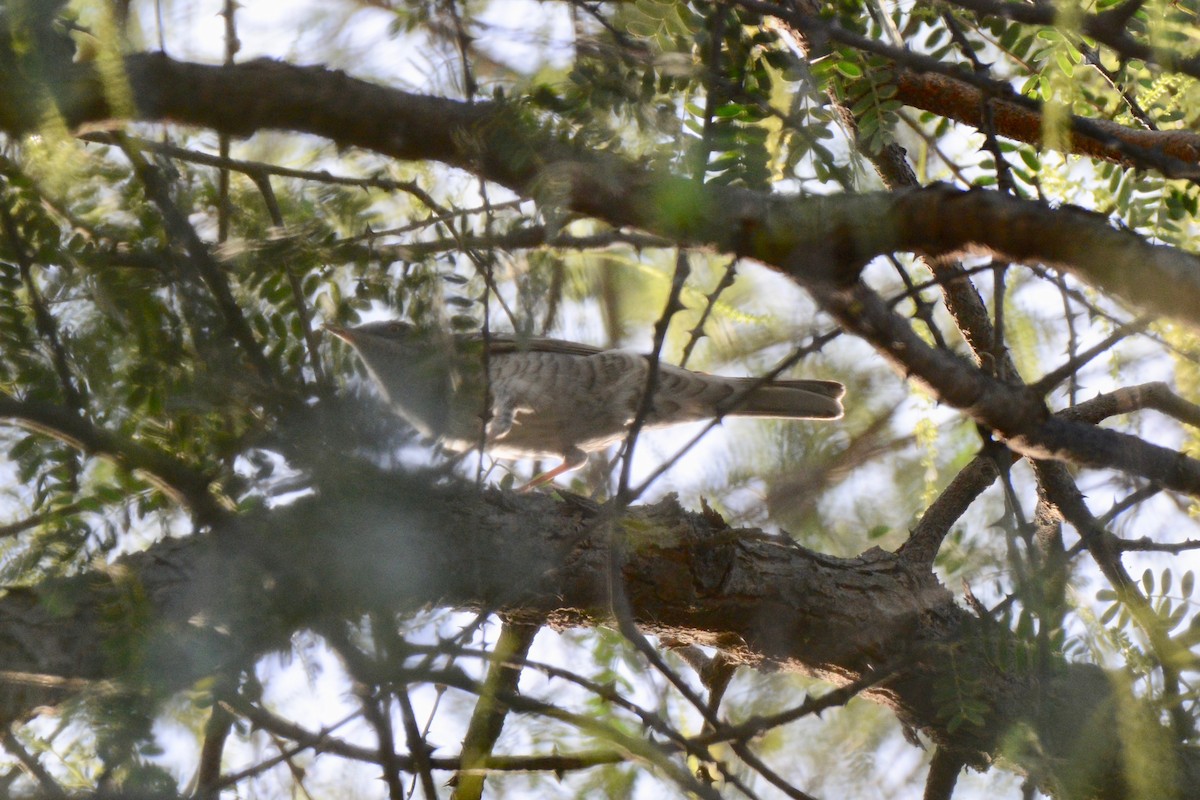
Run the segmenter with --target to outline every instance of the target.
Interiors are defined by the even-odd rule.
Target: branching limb
[[[1170,639],[1164,624],[1121,563],[1119,551],[1113,545],[1113,538],[1091,513],[1077,487],[1062,473],[1061,466],[1034,462],[1034,467],[1041,489],[1054,510],[1077,531],[1095,562],[1135,621],[1145,634],[1158,658],[1163,677],[1163,691],[1169,700],[1169,709],[1181,742],[1191,735],[1191,721],[1177,701],[1180,690],[1180,669],[1185,665],[1192,669],[1200,668],[1200,659]]]
[[[505,620],[493,651],[493,659],[463,741],[461,755],[461,770],[454,778],[455,789],[452,797],[456,800],[477,800],[482,796],[485,774],[477,769],[489,758],[502,730],[508,709],[496,700],[497,693],[517,694],[522,667],[512,658],[525,659],[541,625]]]
[[[1054,208],[990,192],[962,192],[939,186],[895,195],[864,194],[833,197],[767,198],[733,187],[695,186],[693,181],[653,173],[608,153],[582,152],[512,115],[502,103],[464,103],[386,89],[331,71],[262,61],[216,67],[175,62],[163,55],[127,56],[125,65],[141,117],[174,120],[243,135],[265,127],[307,132],[403,159],[435,160],[463,168],[527,196],[543,196],[552,185],[554,204],[604,219],[617,226],[633,225],[684,244],[708,244],[803,275],[796,253],[823,255],[823,275],[845,281],[874,255],[907,250],[936,256],[976,247],[1013,262],[1041,262],[1060,266],[1130,301],[1200,323],[1200,259],[1174,248],[1152,245],[1130,231],[1114,230],[1103,217],[1067,207]],[[97,89],[88,90],[92,67],[77,66],[77,93],[59,98],[68,125],[113,115]],[[25,97],[0,94],[0,125],[14,131]],[[664,217],[657,198],[676,195],[696,198],[693,213]],[[867,231],[859,222],[865,218],[877,221]],[[808,272],[805,281],[821,279],[821,273]]]
[[[1044,394],[1051,391],[1064,381],[1074,377],[1081,368],[1094,359],[1108,351],[1116,344],[1130,335],[1144,330],[1152,320],[1148,317],[1140,317],[1121,326],[1106,338],[1092,347],[1080,353],[1075,354],[1060,366],[1052,370],[1030,385],[1031,390]]]
[[[328,749],[317,747],[312,743],[313,739],[299,739],[296,745],[289,747],[279,747],[280,753],[237,772],[221,777],[217,789],[228,789],[246,780],[257,776],[283,763],[291,764],[291,759],[305,750],[312,748],[325,752],[332,752],[344,757],[378,764],[378,751],[364,748],[355,748],[337,740],[329,740],[326,734],[311,734],[323,744],[330,744]],[[269,732],[273,741],[279,746],[279,736],[269,724],[260,726]],[[360,715],[356,713],[327,729],[329,733]],[[367,754],[364,758],[358,758],[348,753],[356,753],[360,751]],[[259,709],[259,715],[270,713]],[[283,727],[288,727],[291,723],[283,723]]]
[[[226,517],[233,510],[232,502],[214,490],[212,478],[163,451],[122,438],[102,428],[93,425],[59,406],[33,401],[20,401],[0,392],[0,418],[11,420],[20,426],[59,440],[87,454],[109,459],[125,470],[142,475],[161,491],[191,510],[199,524],[210,524]]]
[[[648,366],[645,383],[641,393],[635,415],[629,427],[622,449],[622,464],[616,500],[621,505],[628,504],[639,495],[630,489],[630,481],[634,451],[639,435],[654,409],[654,397],[659,381],[659,367],[661,352],[671,320],[677,312],[684,309],[680,299],[683,288],[690,273],[689,256],[685,250],[680,249],[676,258],[676,264],[669,293],[664,309],[655,325],[652,349],[648,357]]]
[[[948,800],[952,798],[957,779],[965,763],[960,756],[956,755],[951,751],[938,746],[933,755],[927,777],[923,800]]]
[[[952,354],[932,348],[916,335],[909,323],[888,309],[874,292],[861,285],[843,292],[817,286],[811,288],[820,303],[848,329],[867,340],[899,370],[927,384],[941,401],[958,408],[1003,437],[1006,445],[1018,453],[1040,459],[1051,458],[1090,467],[1115,469],[1146,477],[1168,488],[1194,495],[1200,494],[1200,462],[1170,449],[1151,444],[1135,436],[1079,423],[1073,408],[1052,416],[1038,397],[1024,387],[1016,387],[983,374]]]
[[[973,501],[996,480],[999,474],[995,459],[988,455],[977,456],[954,477],[934,502],[929,505],[905,542],[898,551],[898,555],[928,568],[932,567],[942,542]]]
[[[334,737],[332,733],[362,715],[360,710],[318,731],[313,731],[239,698],[234,698],[225,703],[228,709],[247,719],[255,726],[297,744],[289,751],[294,755],[307,748],[319,753],[328,753],[359,762],[378,764],[379,755],[377,749],[358,746]],[[476,767],[476,772],[573,771],[626,761],[626,756],[610,749],[592,750],[540,755],[489,756]],[[430,756],[430,764],[433,769],[441,771],[457,771],[462,767],[459,757],[444,757]],[[416,767],[411,756],[397,753],[397,762],[401,770],[415,773]],[[239,773],[235,781],[232,775],[222,781],[222,787],[226,788],[252,775]]]
[[[0,745],[19,761],[24,771],[28,773],[36,782],[45,796],[51,800],[67,800],[68,795],[49,772],[24,746],[18,739],[9,724],[0,724]]]
[[[213,704],[210,716],[205,725],[204,737],[200,752],[199,764],[197,769],[196,786],[193,796],[194,800],[217,800],[220,794],[221,776],[221,764],[226,742],[232,729],[235,717],[224,704],[218,701]]]
[[[375,732],[377,740],[376,758],[383,771],[383,780],[388,789],[390,800],[407,800],[401,779],[399,758],[395,748],[392,720],[388,701],[389,693],[378,688],[380,667],[352,641],[346,628],[337,622],[324,627],[322,632],[343,661],[354,682],[354,693],[358,696],[363,717]],[[426,800],[436,800],[437,793],[432,781],[432,774],[425,745],[418,732],[415,741],[410,738],[410,754],[421,778]],[[406,733],[410,734],[416,731],[415,715],[410,719],[412,709],[407,697],[407,685],[401,685],[396,693],[399,701],[402,694],[401,709]],[[373,628],[377,633],[379,626],[378,615],[373,615]],[[377,637],[376,645],[381,648]]]
[[[699,341],[705,334],[705,325],[722,293],[733,284],[737,276],[737,259],[730,261],[723,271],[722,276],[715,287],[705,298],[705,305],[700,317],[688,336],[688,340],[681,354],[679,366],[686,366],[694,348]]]
[[[819,697],[808,697],[799,706],[766,716],[754,716],[736,725],[723,725],[704,734],[694,741],[706,744],[732,740],[747,741],[772,729],[812,715],[820,715],[823,711],[844,705],[852,699],[894,675],[893,671],[884,669],[870,672],[858,680],[827,692]]]
[[[716,709],[705,702],[677,672],[670,667],[659,653],[639,630],[624,582],[625,543],[615,535],[616,526],[609,522],[609,591],[610,604],[620,631],[653,667],[701,714],[707,726],[714,729],[721,725]],[[731,749],[753,770],[793,800],[816,800],[812,796],[803,791],[768,766],[744,742],[730,741]],[[748,796],[754,796],[736,776],[716,764],[729,782],[738,787]]]
[[[149,151],[183,161],[242,173],[256,182],[261,175],[290,178],[310,183],[317,183],[407,193],[422,201],[429,196],[416,182],[396,180],[377,176],[361,177],[333,174],[325,170],[305,170],[212,154],[175,145],[168,142],[150,140],[125,134],[125,141],[141,150]],[[81,140],[116,146],[117,141],[112,134],[103,132],[86,132],[78,136]],[[478,209],[465,209],[453,212],[454,216],[477,213]],[[389,235],[392,231],[376,231],[374,235]],[[437,217],[428,222],[442,221],[443,217]]]
[[[1119,516],[1126,511],[1137,506],[1142,502],[1154,496],[1162,491],[1162,487],[1153,484],[1149,484],[1131,493],[1118,501],[1115,501],[1112,507],[1099,518],[1099,523],[1106,528]]]
[[[247,719],[254,727],[269,731],[276,736],[293,741],[300,747],[321,752],[328,752],[350,760],[378,763],[378,750],[348,743],[332,736],[335,731],[361,716],[361,711],[354,712],[341,720],[318,731],[309,730],[241,697],[231,697],[222,702],[225,708],[229,711]]]
[[[1174,554],[1200,549],[1200,540],[1190,539],[1179,542],[1167,543],[1156,542],[1146,537],[1133,540],[1119,539],[1114,545],[1119,551],[1160,552]]]
[[[438,794],[433,779],[433,768],[429,755],[429,747],[417,723],[417,719],[406,687],[402,687],[396,694],[406,738],[415,768],[415,773],[420,782],[425,800],[436,800]],[[385,755],[382,765],[384,769],[397,773],[397,784],[400,765],[399,760],[393,748],[390,754]],[[406,800],[407,795],[402,793],[395,795],[395,800]],[[387,719],[381,718],[379,723],[385,723]],[[389,790],[393,787],[389,778]]]
[[[150,199],[159,209],[166,229],[172,240],[183,244],[189,265],[194,275],[207,287],[223,318],[231,336],[239,345],[260,379],[270,382],[274,381],[273,369],[262,350],[242,312],[225,277],[205,244],[171,198],[169,186],[156,169],[142,155],[135,146],[124,141],[118,134],[116,140],[133,166]]]
[[[1058,416],[1068,419],[1079,420],[1095,424],[1114,416],[1146,409],[1156,410],[1190,426],[1200,427],[1200,406],[1185,400],[1173,392],[1165,382],[1151,382],[1117,389],[1059,412]]]
[[[1040,146],[1044,105],[1017,93],[1011,85],[978,72],[969,72],[947,62],[848,30],[815,14],[760,0],[737,0],[742,7],[787,21],[812,39],[837,42],[863,52],[882,56],[895,63],[896,98],[911,106],[954,119],[981,130],[988,127],[988,115],[997,134]],[[1200,137],[1190,131],[1157,131],[1130,128],[1108,121],[1074,115],[1070,116],[1070,151],[1145,169],[1155,169],[1171,177],[1194,179],[1199,175],[1194,162],[1200,150]],[[1190,62],[1200,70],[1200,58]]]
[[[269,511],[237,516],[218,533],[168,540],[121,560],[121,574],[143,586],[162,634],[145,641],[146,653],[204,652],[224,664],[251,663],[256,654],[285,647],[295,627],[319,627],[330,618],[360,618],[362,609],[386,607],[399,613],[434,601],[459,608],[504,607],[510,612],[548,614],[552,625],[613,625],[606,604],[608,559],[604,539],[577,507],[548,497],[480,492],[468,485],[430,486],[429,481],[357,469],[310,497]],[[709,516],[685,513],[670,501],[650,507],[628,509],[617,524],[654,544],[628,551],[623,568],[633,618],[653,634],[719,647],[746,666],[769,661],[785,669],[858,681],[880,652],[893,652],[900,642],[914,649],[918,659],[864,695],[886,703],[935,742],[951,736],[958,748],[970,748],[983,761],[1000,750],[1004,732],[1016,725],[1032,725],[1056,764],[1089,740],[1089,751],[1104,754],[1095,780],[1120,782],[1119,735],[1113,716],[1121,690],[1100,669],[1054,656],[1054,666],[1036,694],[1028,683],[1001,679],[991,658],[997,644],[978,640],[978,627],[926,568],[914,567],[895,555],[875,550],[858,558],[838,560],[759,531],[727,528]],[[13,670],[102,679],[122,675],[102,658],[112,632],[92,616],[65,620],[30,590],[0,596],[0,617],[13,635],[0,641],[0,659]],[[548,716],[658,768],[689,790],[713,798],[678,762],[685,755],[708,759],[706,748],[652,717],[621,715],[656,732],[653,739],[520,695],[497,698],[515,712]],[[992,712],[982,727],[964,726],[951,734],[930,695],[936,685],[954,679],[940,653],[949,645],[959,655],[959,669],[978,670]],[[371,673],[375,683],[440,683],[477,694],[482,682],[448,671],[387,666],[387,674]],[[124,595],[121,587],[87,573],[64,584],[79,609],[106,607]],[[9,714],[61,697],[65,690],[22,686],[0,686],[0,700]],[[209,669],[205,663],[171,661],[172,668],[159,676],[164,690],[190,686]],[[1178,759],[1200,765],[1200,755],[1180,750]],[[15,646],[17,642],[45,643],[46,652]],[[187,624],[194,619],[208,619],[219,631]],[[991,637],[1012,635],[1002,628],[989,631]]]

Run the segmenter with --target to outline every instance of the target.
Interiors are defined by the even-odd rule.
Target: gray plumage
[[[492,399],[485,446],[489,453],[500,458],[561,458],[564,463],[550,477],[582,465],[590,453],[622,440],[637,414],[650,363],[645,355],[543,338],[517,339],[510,335],[491,334],[486,360],[491,382],[483,380],[484,344],[481,336],[420,333],[403,322],[376,322],[348,329],[328,325],[326,330],[353,346],[395,411],[424,434],[439,439],[451,450],[464,451],[480,445],[486,392],[490,388]],[[773,380],[744,395],[759,379],[715,376],[661,363],[647,428],[657,428],[725,415],[785,419],[836,419],[842,415],[842,383],[818,380]]]

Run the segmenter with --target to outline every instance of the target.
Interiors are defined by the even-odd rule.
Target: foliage
[[[1047,753],[1060,744],[1028,719],[1007,718],[996,697],[1014,686],[1040,686],[1102,666],[1111,674],[1122,757],[1107,759],[1125,781],[1107,797],[1158,791],[1184,770],[1146,777],[1120,765],[1196,756],[1197,492],[1137,469],[1152,444],[1188,465],[1194,449],[1199,350],[1191,322],[1131,308],[1055,240],[988,255],[946,253],[939,246],[954,230],[988,228],[1030,237],[1020,218],[927,220],[915,252],[878,257],[830,289],[824,252],[789,252],[778,260],[748,258],[772,233],[762,221],[796,197],[837,199],[883,187],[899,198],[918,184],[945,181],[1048,216],[1071,204],[1183,256],[1195,250],[1199,98],[1195,9],[1186,3],[382,2],[313,11],[322,39],[350,42],[363,76],[427,97],[455,97],[515,122],[512,154],[533,147],[541,171],[530,187],[488,180],[494,154],[447,123],[446,142],[402,143],[425,155],[403,160],[302,134],[310,117],[336,116],[322,92],[296,100],[304,120],[242,138],[174,123],[176,116],[72,126],[62,86],[108,98],[105,117],[153,116],[121,104],[148,88],[128,80],[118,55],[170,40],[172,58],[219,63],[200,26],[212,17],[210,3],[0,3],[0,573],[13,603],[105,631],[104,667],[59,675],[54,663],[13,670],[86,683],[60,704],[60,723],[30,706],[1,731],[0,793],[118,790],[196,795],[442,793],[473,714],[495,699],[497,738],[476,756],[498,768],[486,785],[541,796],[914,796],[925,779],[923,762],[892,784],[885,765],[907,737],[982,768],[995,756],[1011,769],[962,776],[957,797],[1029,792],[1095,797]],[[780,547],[814,549],[815,563],[933,544],[908,574],[939,575],[969,619],[930,654],[906,650],[908,642],[857,642],[844,662],[758,654],[804,678],[751,668],[725,630],[677,630],[612,602],[612,629],[546,629],[507,665],[517,672],[507,691],[499,662],[487,658],[512,619],[490,607],[444,607],[441,596],[383,602],[361,614],[314,620],[294,608],[298,629],[266,631],[191,687],[173,686],[149,641],[203,631],[224,643],[228,630],[162,618],[161,597],[121,560],[332,495],[332,477],[419,473],[432,490],[454,480],[509,485],[535,466],[494,461],[485,454],[451,460],[388,413],[355,357],[320,327],[400,316],[429,329],[489,329],[649,350],[659,323],[661,356],[718,373],[830,377],[848,385],[846,418],[836,425],[730,421],[688,445],[703,427],[639,434],[629,483],[621,450],[561,482],[587,513],[678,495],[701,519],[781,531]],[[637,207],[583,211],[569,192],[556,193],[561,144],[580,166],[612,170],[594,185],[631,176],[675,176],[678,207],[706,219],[705,198],[733,198],[725,253],[664,237]],[[992,396],[960,400],[964,364],[991,391],[1029,392],[1047,416],[1122,431],[1131,456],[1025,444],[994,419]],[[250,49],[290,61],[333,64],[338,53],[282,51],[306,26],[300,16],[225,5],[229,28]],[[854,286],[881,303],[936,356],[891,349]],[[834,260],[854,261],[846,241],[875,241],[888,219],[829,225]],[[611,523],[609,545],[636,528],[638,550],[675,543],[646,521]],[[848,684],[853,691],[828,709],[771,717]],[[929,688],[915,700],[897,687],[920,668]],[[347,107],[355,128],[372,129],[372,108]],[[92,608],[85,588],[104,584],[111,603]],[[902,710],[863,710],[861,694]],[[713,725],[762,726],[739,738]],[[1087,402],[1100,392],[1116,409],[1102,413]],[[1187,281],[1157,287],[1163,295],[1192,291]],[[550,37],[519,35],[523,18]],[[187,98],[197,106],[247,98]],[[456,162],[445,153],[460,148],[475,155]]]

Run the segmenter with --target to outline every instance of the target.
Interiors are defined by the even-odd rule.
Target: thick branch
[[[1089,119],[1071,116],[1072,123],[1083,122],[1084,131],[1075,123],[1070,130],[1070,152],[1129,166],[1144,166],[1139,150],[1151,154],[1150,165],[1169,173],[1176,171],[1194,173],[1196,160],[1200,160],[1200,136],[1189,130],[1149,130],[1133,128],[1103,119]],[[901,69],[896,72],[897,98],[906,104],[978,128],[983,124],[982,113],[985,95],[980,88],[946,75]],[[992,110],[992,122],[997,134],[1033,145],[1042,145],[1045,121],[1041,107],[1025,98],[989,97]],[[1171,163],[1154,163],[1164,157],[1170,159]],[[1186,166],[1176,169],[1175,163]]]
[[[122,561],[120,567],[9,594],[0,601],[0,660],[15,671],[93,679],[133,679],[111,660],[117,652],[163,689],[182,688],[215,669],[242,668],[263,651],[287,646],[291,632],[330,618],[353,618],[367,609],[413,609],[430,603],[507,608],[508,614],[557,626],[609,624],[606,540],[587,511],[543,497],[477,493],[472,487],[431,490],[425,481],[356,471],[348,464],[344,485],[328,487],[293,506],[222,524],[213,534],[168,541]],[[1031,674],[997,656],[1018,646],[1007,631],[972,620],[930,574],[880,550],[850,560],[823,556],[759,531],[729,529],[712,517],[687,513],[670,501],[631,511],[614,525],[631,544],[624,575],[633,612],[643,629],[682,641],[720,646],[731,659],[750,665],[768,662],[845,684],[881,671],[888,676],[868,692],[943,746],[976,765],[991,760],[1014,725],[1028,725],[1039,741],[1030,753],[1005,752],[1046,785],[1086,786],[1091,797],[1124,797],[1114,684],[1096,667],[1059,661],[1049,678]],[[984,724],[948,727],[957,710],[936,691],[963,673],[978,677],[978,701],[989,709]],[[54,688],[7,684],[2,695],[6,714],[14,715],[53,698]],[[138,596],[146,605],[123,630],[102,610]],[[1188,774],[1194,753],[1167,754]]]
[[[1018,94],[1009,83],[991,77],[981,70],[971,71],[922,53],[885,43],[824,20],[812,11],[794,11],[764,0],[737,0],[739,5],[765,15],[785,20],[797,31],[804,31],[806,40],[835,41],[855,49],[885,57],[895,64],[896,97],[903,103],[969,124],[987,133],[993,132],[1027,143],[1042,144],[1043,104]],[[1156,169],[1168,177],[1196,179],[1195,155],[1200,144],[1200,139],[1187,131],[1154,131],[1131,129],[1106,120],[1071,114],[1066,119],[1069,134],[1069,151],[1145,169]]]
[[[1064,461],[1097,468],[1116,469],[1149,478],[1168,488],[1193,494],[1200,493],[1200,461],[1124,433],[1080,423],[1069,410],[1051,415],[1039,395],[1026,387],[1011,385],[985,374],[954,354],[928,346],[914,331],[908,321],[891,311],[880,297],[861,284],[848,290],[835,290],[822,285],[809,286],[817,300],[849,330],[863,337],[891,362],[895,368],[928,385],[941,401],[961,410],[1001,435],[1012,451],[1037,459]]]
[[[501,103],[465,103],[384,88],[320,67],[299,67],[263,60],[225,67],[177,62],[160,53],[128,56],[125,64],[139,118],[183,122],[243,136],[264,129],[284,129],[321,135],[343,146],[358,146],[406,160],[433,160],[459,167],[545,202],[566,206],[619,225],[633,225],[683,243],[704,244],[745,255],[810,279],[851,280],[869,258],[902,250],[935,256],[975,249],[1011,261],[1041,262],[1058,266],[1133,302],[1200,325],[1200,259],[1173,248],[1151,245],[1133,233],[1112,228],[1104,218],[1079,209],[1057,208],[987,192],[961,192],[946,188],[828,198],[774,197],[728,187],[697,188],[693,181],[650,172],[613,156],[578,147],[546,132],[527,113]],[[107,120],[116,112],[108,106],[97,74],[86,64],[70,68],[71,79],[48,86],[70,126]],[[41,116],[26,82],[0,81],[0,128],[25,133]],[[813,265],[823,265],[824,274],[812,274]],[[876,220],[866,231],[862,220]]]

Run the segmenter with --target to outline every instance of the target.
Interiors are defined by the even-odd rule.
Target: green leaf
[[[839,73],[845,77],[852,79],[859,79],[863,77],[863,72],[861,66],[852,61],[844,60],[839,60],[836,64],[836,68]]]

